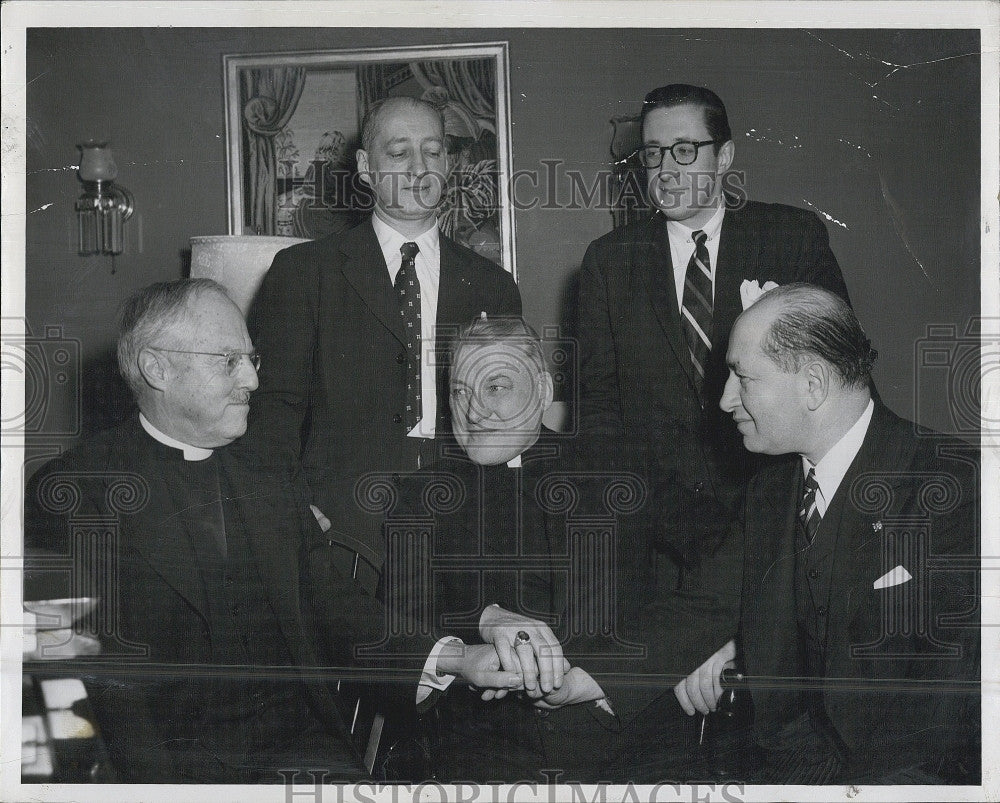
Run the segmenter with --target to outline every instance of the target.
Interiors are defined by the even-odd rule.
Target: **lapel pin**
[[[881,521],[877,521],[872,524],[873,531],[878,532],[882,531],[883,527],[883,523]]]

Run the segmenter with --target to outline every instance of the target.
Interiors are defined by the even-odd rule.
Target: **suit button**
[[[393,473],[391,477],[391,479],[392,483],[398,485],[400,482],[400,475],[397,473]]]
[[[231,607],[231,612],[233,616],[235,616],[239,614],[240,610],[240,606],[237,602],[237,604],[233,604]]]
[[[808,571],[808,578],[815,581],[819,576],[819,571],[814,568]]]
[[[402,416],[398,413],[394,415],[392,419],[393,423],[398,424],[402,423]]]
[[[825,616],[827,612],[827,607],[822,605],[817,607],[816,612],[818,616]]]
[[[404,364],[406,361],[406,357],[405,353],[399,353],[396,357],[396,362],[399,364]]]
[[[694,489],[695,493],[702,493],[704,489],[704,483],[699,481],[695,484]]]

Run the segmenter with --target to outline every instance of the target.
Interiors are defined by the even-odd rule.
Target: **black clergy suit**
[[[468,643],[481,643],[478,625],[484,607],[495,603],[508,610],[549,622],[558,635],[560,616],[566,604],[566,577],[556,573],[568,571],[568,560],[553,568],[551,556],[568,557],[563,518],[538,500],[546,482],[561,473],[566,440],[544,429],[540,439],[522,454],[522,467],[482,466],[471,462],[453,438],[442,442],[441,458],[418,472],[398,477],[398,496],[385,521],[388,542],[385,583],[388,608],[422,624],[435,637],[458,636]],[[428,713],[422,726],[431,733],[435,778],[441,782],[543,780],[536,772],[545,764],[535,715],[528,701],[511,694],[505,701],[482,701],[478,690],[456,687]],[[421,571],[399,572],[414,553],[406,535],[419,522],[430,536],[418,558]]]
[[[102,662],[112,670],[83,675],[113,764],[122,780],[132,782],[282,782],[275,768],[326,770],[329,779],[356,780],[366,776],[345,729],[332,679],[316,668],[351,664],[353,645],[379,641],[385,627],[382,606],[336,574],[326,553],[326,541],[309,509],[306,489],[288,479],[288,473],[259,469],[243,454],[241,442],[215,450],[208,460],[188,463],[179,451],[153,440],[134,418],[86,442],[48,464],[33,479],[27,495],[26,546],[69,558],[76,581],[74,596],[100,595]],[[413,705],[418,669],[394,691],[401,705]],[[78,529],[117,534],[96,553],[86,546],[93,535],[69,535]],[[225,532],[220,542],[214,520]],[[425,656],[431,643],[422,641]]]
[[[434,636],[458,635],[468,642],[479,642],[478,623],[483,607],[492,603],[551,624],[569,662],[593,674],[609,697],[617,716],[611,717],[590,701],[547,712],[536,711],[528,698],[482,702],[477,692],[455,688],[426,718],[434,731],[436,778],[442,781],[624,782],[707,778],[706,768],[696,765],[697,722],[684,716],[671,687],[730,637],[736,628],[738,588],[728,586],[739,560],[740,539],[728,539],[722,549],[686,574],[683,589],[655,599],[639,588],[643,552],[635,548],[633,519],[644,511],[645,492],[638,476],[614,471],[580,470],[573,441],[543,429],[538,441],[521,455],[522,467],[475,465],[456,444],[447,448],[440,461],[400,480],[399,505],[385,522],[397,555],[413,556],[393,533],[420,532],[421,521],[430,533],[423,583],[398,581],[421,576],[408,560],[388,559],[387,594],[409,591],[402,614],[430,623]]]
[[[747,675],[770,681],[751,687],[756,740],[766,748],[781,744],[781,730],[808,711],[813,723],[843,755],[829,782],[878,781],[920,763],[933,776],[978,784],[979,724],[979,533],[978,448],[939,437],[916,437],[913,426],[877,402],[865,440],[828,507],[810,548],[797,542],[797,513],[804,493],[801,459],[794,454],[758,473],[749,484],[746,508],[746,554],[741,632]],[[815,692],[789,687],[782,682],[805,676],[822,678]],[[793,763],[771,768],[769,780],[794,782]],[[901,573],[885,589],[874,585],[899,565],[912,579]]]
[[[249,331],[262,357],[260,387],[251,400],[250,433],[264,460],[301,464],[315,504],[332,520],[335,536],[362,541],[354,547],[377,565],[381,561],[374,533],[362,533],[354,493],[355,482],[368,471],[411,471],[418,468],[419,439],[406,438],[405,412],[407,365],[402,321],[385,260],[370,220],[352,229],[280,251],[265,277],[250,314]],[[446,344],[449,335],[483,311],[492,314],[520,315],[521,298],[510,274],[441,234],[440,241],[440,278],[437,313],[437,432],[448,432],[448,405]]]

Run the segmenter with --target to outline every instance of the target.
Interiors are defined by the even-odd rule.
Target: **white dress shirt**
[[[716,282],[716,273],[720,234],[725,212],[725,205],[720,203],[713,217],[703,226],[698,229],[693,229],[682,222],[667,220],[667,230],[670,247],[678,310],[682,308],[685,276],[688,264],[695,250],[695,245],[692,235],[694,231],[703,231],[707,234],[706,245],[709,255],[712,284],[713,302]]]
[[[875,404],[870,400],[866,408],[858,420],[815,466],[807,458],[802,457],[803,476],[808,475],[809,468],[814,468],[814,475],[819,486],[816,495],[816,505],[821,517],[825,515],[828,506],[861,447],[870,424]]]
[[[436,323],[440,277],[440,236],[436,225],[415,238],[403,236],[375,213],[372,217],[372,224],[388,269],[390,281],[394,283],[401,266],[402,258],[399,248],[406,242],[415,242],[419,248],[415,261],[416,274],[420,284],[421,344],[421,420],[407,433],[408,437],[434,438],[437,412],[435,348]]]

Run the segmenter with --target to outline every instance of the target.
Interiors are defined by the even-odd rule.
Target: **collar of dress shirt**
[[[405,236],[376,214],[371,217],[373,228],[380,245],[392,281],[394,281],[401,264],[400,247],[406,242],[415,242],[419,248],[417,259],[423,257],[427,265],[437,274],[440,268],[440,238],[439,231],[436,225],[414,238]]]
[[[511,468],[518,468],[522,466],[521,453],[512,458],[511,460],[507,461],[506,465]]]
[[[835,494],[861,447],[870,424],[874,409],[874,404],[871,400],[857,421],[814,467],[816,480],[819,486],[819,497],[817,503],[821,515],[825,515],[826,507]],[[803,476],[807,475],[812,463],[802,456]]]
[[[712,242],[719,236],[725,213],[725,206],[720,199],[716,210],[714,214],[705,225],[695,229],[681,221],[667,220],[667,227],[668,235],[671,239],[676,238],[680,241],[686,242],[693,251],[694,245],[691,234],[695,231],[700,230],[706,233],[708,242]]]
[[[182,451],[186,461],[201,461],[207,459],[212,455],[214,450],[188,445],[177,440],[164,433],[154,426],[141,412],[138,418],[142,427],[155,440],[169,447]]]

